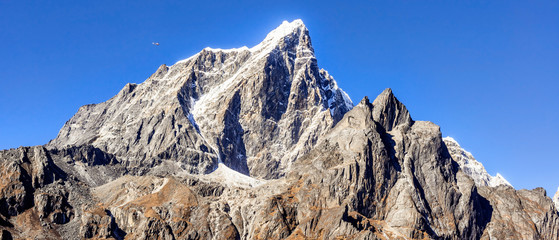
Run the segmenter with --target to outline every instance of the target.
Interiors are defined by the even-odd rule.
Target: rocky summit
[[[44,145],[0,151],[0,239],[392,239],[559,239],[558,193],[555,204],[542,188],[531,190],[516,190],[503,178],[490,176],[479,162],[451,138],[442,138],[439,126],[427,121],[416,121],[389,88],[371,102],[366,96],[356,106],[327,71],[319,68],[308,30],[301,20],[283,23],[256,46],[225,50],[208,48],[171,66],[163,65],[142,84],[127,84],[116,96],[102,103],[83,106],[63,127],[56,138]]]

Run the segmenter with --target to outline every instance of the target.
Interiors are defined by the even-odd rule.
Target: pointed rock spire
[[[314,51],[312,47],[311,41],[308,29],[307,29],[302,20],[298,19],[291,22],[284,21],[281,25],[269,33],[263,41],[249,50],[253,52],[266,52],[270,51],[274,49],[282,50],[286,50],[294,48],[295,52],[298,56],[301,54],[301,50],[306,50],[302,52],[304,52],[308,55],[310,52],[313,57],[314,55]]]
[[[373,112],[373,116],[374,120],[380,123],[384,127],[386,131],[390,131],[399,125],[406,125],[410,126],[413,122],[413,121],[408,111],[404,105],[394,96],[391,89],[387,88],[374,100],[373,105],[374,107]]]
[[[166,64],[162,64],[156,71],[156,72],[152,74],[150,78],[161,78],[168,72],[169,68]]]
[[[358,104],[345,114],[344,114],[342,119],[336,124],[336,128],[343,129],[366,129],[373,128],[375,125],[374,121],[372,117],[373,106],[366,95]]]
[[[269,41],[273,41],[271,40],[282,38],[291,34],[296,33],[308,33],[308,30],[301,19],[297,19],[291,22],[285,21],[283,21],[282,24],[268,34],[265,39],[264,42]]]
[[[358,105],[370,105],[370,102],[368,96],[365,96],[359,103]]]

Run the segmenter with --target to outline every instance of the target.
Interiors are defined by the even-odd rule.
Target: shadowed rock
[[[400,125],[405,126],[409,126],[414,123],[408,111],[404,105],[395,97],[390,88],[387,88],[374,100],[373,105],[374,106],[373,115],[374,119],[384,127],[386,131],[390,131]]]
[[[405,106],[387,88],[371,103],[365,96],[356,107],[326,71],[318,68],[308,30],[300,20],[282,24],[255,47],[227,50],[207,48],[195,55],[170,66],[163,65],[143,83],[126,85],[116,96],[103,103],[83,106],[63,127],[57,137],[45,146],[29,147],[0,151],[0,233],[2,238],[89,239],[507,239],[557,239],[559,228],[557,208],[542,189],[516,190],[511,187],[476,186],[475,181],[453,159],[437,125],[424,121],[413,121]]]

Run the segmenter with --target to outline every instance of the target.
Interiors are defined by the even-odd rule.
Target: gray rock
[[[559,218],[557,213],[550,198],[546,196],[545,190],[539,188],[532,190],[521,190],[517,191],[509,187],[503,186],[493,188],[481,187],[479,192],[491,202],[492,212],[491,222],[488,225],[483,237],[491,239],[559,239]]]
[[[503,185],[512,187],[512,185],[503,177],[499,174],[492,176],[488,174],[483,165],[483,164],[475,159],[472,154],[465,150],[459,145],[457,141],[450,137],[444,137],[443,140],[452,157],[458,164],[461,170],[473,179],[477,186],[487,186],[496,187],[500,185]]]
[[[114,97],[103,103],[83,106],[63,127],[57,137],[45,146],[29,147],[0,151],[0,230],[3,238],[70,239],[443,239],[559,239],[558,209],[543,190],[516,190],[508,186],[493,187],[477,184],[457,163],[442,138],[439,126],[429,122],[413,120],[406,108],[387,88],[371,103],[366,96],[356,107],[327,72],[318,68],[307,28],[299,20],[283,24],[256,47],[229,50],[207,49],[170,67],[163,65],[142,84],[128,84]]]
[[[5,230],[0,230],[0,240],[11,240],[13,239],[11,233],[9,231]]]
[[[406,126],[410,126],[414,122],[411,118],[409,113],[403,104],[397,100],[393,94],[391,89],[389,88],[383,91],[374,101],[373,104],[375,107],[373,111],[373,117],[386,131],[390,131],[400,125]]]
[[[51,148],[91,145],[124,161],[131,172],[140,173],[147,167],[151,168],[168,159],[179,162],[182,168],[190,173],[208,173],[217,167],[218,161],[244,174],[265,178],[276,178],[283,175],[295,159],[311,149],[318,137],[344,115],[352,106],[351,100],[336,84],[335,80],[325,71],[318,68],[307,28],[299,21],[284,24],[269,34],[263,42],[251,49],[245,48],[232,50],[206,49],[190,58],[179,62],[170,67],[163,65],[141,85],[128,84],[114,97],[103,103],[83,106],[63,127],[57,137],[47,145]]]
[[[72,219],[74,214],[72,210],[72,206],[69,205],[68,200],[68,194],[64,188],[59,185],[54,185],[47,188],[43,188],[35,192],[34,201],[34,207],[39,214],[39,219],[45,226],[49,223],[62,224],[68,223]]]
[[[33,206],[33,196],[35,189],[43,187],[57,180],[65,179],[66,174],[55,165],[44,147],[40,146],[34,147],[22,147],[15,149],[0,151],[0,167],[2,175],[2,184],[0,184],[0,214],[7,216],[15,216],[21,213],[25,210]]]

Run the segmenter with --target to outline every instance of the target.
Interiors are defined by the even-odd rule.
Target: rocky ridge
[[[244,174],[265,178],[276,178],[283,175],[295,159],[309,150],[320,135],[342,117],[353,105],[347,94],[340,89],[333,78],[324,70],[318,67],[307,29],[300,19],[290,23],[285,22],[267,36],[263,42],[252,48],[243,48],[228,50],[206,48],[199,53],[170,67],[163,65],[142,84],[128,84],[116,96],[104,103],[83,106],[63,127],[57,137],[49,143],[47,147],[59,149],[69,146],[92,145],[127,162],[129,171],[142,173],[148,170],[144,166],[152,167],[170,159],[189,173],[208,173],[214,170],[219,162]]]
[[[483,164],[476,160],[471,153],[461,148],[457,141],[450,137],[444,137],[443,140],[453,158],[459,165],[462,171],[463,171],[469,176],[473,179],[477,186],[487,186],[496,187],[500,185],[512,186],[507,180],[498,173],[494,177],[488,174],[483,165]]]
[[[300,19],[290,23],[285,22],[256,47],[227,50],[209,48],[170,67],[163,65],[142,84],[127,84],[117,95],[106,102],[82,107],[64,126],[57,137],[45,146],[25,147],[0,152],[0,231],[2,238],[67,239],[408,239],[559,239],[559,214],[555,205],[543,189],[517,190],[506,184],[491,185],[484,170],[472,175],[467,168],[477,161],[456,144],[443,139],[439,127],[431,122],[413,120],[409,112],[388,88],[371,103],[366,96],[356,107],[326,71],[318,68],[308,31]],[[465,159],[471,164],[460,164]]]

